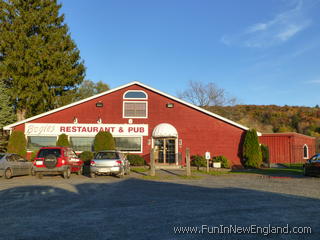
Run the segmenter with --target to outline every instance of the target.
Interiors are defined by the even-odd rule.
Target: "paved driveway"
[[[8,180],[0,179],[0,239],[142,239],[275,239],[320,239],[320,178],[273,178],[257,175],[245,175],[203,176],[198,179],[186,179],[166,173],[165,180],[157,179],[150,181],[137,174],[121,179],[110,177],[99,177],[92,179],[82,176],[73,175],[71,179],[65,180],[58,176],[39,179],[30,176],[18,177]],[[272,234],[264,236],[270,228],[283,226],[293,231],[293,227],[312,227],[312,234]],[[218,228],[229,226],[247,227],[251,226],[253,231],[258,231],[261,226],[260,234],[227,234],[217,233]],[[197,233],[173,233],[183,230],[176,227],[193,227],[188,229]],[[225,228],[225,232],[231,231]],[[280,230],[285,232],[286,228]]]

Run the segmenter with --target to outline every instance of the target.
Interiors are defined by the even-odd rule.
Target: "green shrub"
[[[38,152],[36,150],[35,152],[31,152],[31,155],[29,160],[31,161],[35,160],[33,159],[36,158]]]
[[[128,157],[127,158],[130,163],[130,165],[135,166],[142,166],[146,165],[145,159],[142,156],[134,154],[130,154],[126,156]]]
[[[207,161],[204,156],[198,155],[195,155],[191,156],[191,164],[192,166],[196,166],[198,169],[199,171],[200,167],[206,167],[207,165]]]
[[[65,134],[61,134],[61,136],[60,134],[56,143],[56,146],[66,147],[70,147],[70,143],[68,139],[68,136]]]
[[[252,130],[248,130],[246,133],[244,142],[243,147],[243,159],[245,167],[250,168],[258,168],[261,166],[262,162],[262,155],[260,145],[258,139],[257,133],[253,128]]]
[[[269,150],[268,146],[261,144],[260,148],[261,146],[262,159],[263,163],[268,164],[269,164]]]
[[[215,156],[217,157],[213,157],[213,161],[215,162],[219,162],[221,163],[221,167],[224,168],[230,168],[230,164],[228,159],[224,156]]]
[[[96,152],[104,150],[115,150],[115,141],[111,133],[109,132],[104,132],[100,131],[95,137],[94,142],[94,151]]]
[[[26,149],[27,143],[25,135],[22,131],[13,131],[9,139],[7,150],[7,152],[11,153],[15,153],[20,155],[24,157],[26,157]]]
[[[84,164],[86,165],[90,165],[90,161],[93,159],[94,155],[94,153],[89,151],[83,151],[80,155],[79,153],[79,157],[83,162],[84,160]]]

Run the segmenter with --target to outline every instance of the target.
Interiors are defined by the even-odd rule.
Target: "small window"
[[[76,151],[92,151],[93,147],[94,138],[92,137],[70,137],[71,144],[73,149]]]
[[[126,152],[142,152],[142,146],[141,137],[115,137],[115,141],[117,150],[123,151]]]
[[[123,114],[125,118],[146,118],[147,116],[147,102],[124,102],[123,110]]]
[[[141,91],[140,91],[134,90],[136,91],[128,91],[125,93],[123,98],[126,99],[147,99],[147,94],[145,92]]]
[[[308,153],[308,146],[305,144],[303,147],[303,157],[304,159],[308,159],[309,154]]]

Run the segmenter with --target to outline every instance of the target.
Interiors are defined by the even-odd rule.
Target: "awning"
[[[166,123],[162,123],[158,125],[154,128],[152,135],[152,137],[156,138],[163,137],[172,137],[176,138],[178,137],[178,133],[175,127],[170,124]]]

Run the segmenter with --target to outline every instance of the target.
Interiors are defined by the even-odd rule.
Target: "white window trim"
[[[128,100],[147,100],[148,98],[148,94],[145,92],[141,90],[130,90],[126,91],[123,95],[123,99]],[[146,98],[125,98],[125,95],[129,92],[143,92],[146,96]]]
[[[128,151],[130,152],[119,150],[119,151],[124,153],[135,154],[135,153],[138,154],[143,153],[143,136],[114,136],[114,138],[118,138],[116,137],[121,138],[140,138],[141,140],[141,146],[140,151]]]
[[[304,144],[303,149],[303,159],[309,159],[309,148],[307,144]],[[307,155],[305,158],[304,154],[304,150],[306,146],[307,150]]]
[[[123,118],[128,119],[132,118],[133,119],[147,119],[148,117],[148,102],[146,101],[123,101],[123,107],[122,111],[123,115]],[[144,117],[126,117],[125,114],[125,103],[145,103],[146,105],[146,116]]]

